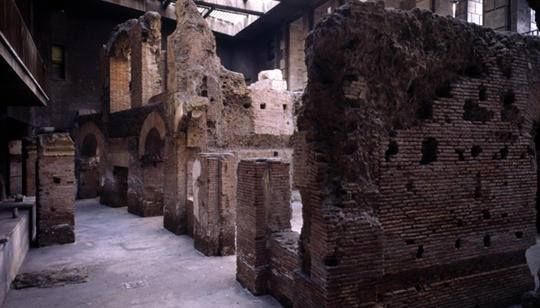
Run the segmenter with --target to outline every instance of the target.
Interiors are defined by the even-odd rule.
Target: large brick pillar
[[[25,162],[24,166],[25,172],[25,179],[24,177],[25,185],[24,194],[27,196],[36,196],[36,168],[38,152],[37,149],[37,145],[34,143],[27,143],[25,146]]]
[[[207,153],[199,155],[198,159],[193,164],[193,233],[195,248],[208,256],[221,256],[234,254],[235,250],[236,197],[235,184],[235,159],[234,155],[227,153]]]
[[[11,195],[22,194],[23,181],[22,176],[22,171],[23,167],[22,160],[22,141],[20,140],[9,141],[9,191]]]
[[[259,159],[261,160],[243,160],[239,163],[237,173],[238,180],[237,189],[237,280],[253,294],[258,295],[266,293],[268,281],[270,274],[270,253],[268,249],[268,242],[272,233],[290,230],[291,209],[290,204],[290,185],[289,164],[276,160]]]
[[[191,151],[187,148],[186,137],[185,133],[180,133],[172,137],[167,141],[169,145],[167,148],[167,158],[164,163],[164,206],[163,210],[164,220],[164,228],[178,235],[187,233],[186,209],[187,197],[187,162]]]
[[[160,93],[163,91],[163,80],[160,67],[161,63],[161,16],[156,12],[147,12],[132,29],[130,34],[131,40],[131,70],[132,74],[131,87],[131,91],[132,107],[140,107],[146,105],[151,97]]]
[[[74,242],[75,238],[74,229],[74,207],[76,191],[75,170],[74,158],[75,150],[73,142],[67,133],[52,133],[38,136],[38,181],[37,185],[38,189],[37,201],[38,221],[38,242],[39,246],[44,246],[56,244],[62,244]]]

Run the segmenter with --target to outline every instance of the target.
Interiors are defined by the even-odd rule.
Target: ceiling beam
[[[172,20],[176,20],[175,7],[170,5],[164,8],[162,6],[161,1],[149,0],[101,0],[101,1],[139,11],[143,12],[154,11],[158,12],[163,17]],[[208,15],[205,19],[212,31],[224,34],[231,36],[235,36],[239,32],[247,25],[258,18],[257,16],[246,15],[246,23],[242,24],[233,24],[220,20]]]
[[[216,8],[214,9],[253,15],[258,16],[262,16],[278,4],[279,4],[279,1],[271,0],[256,0],[258,1],[250,0],[194,0],[195,3],[199,5]]]

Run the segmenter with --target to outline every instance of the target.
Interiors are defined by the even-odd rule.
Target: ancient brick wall
[[[273,233],[290,230],[291,209],[290,204],[290,189],[289,164],[276,160],[258,159],[240,161],[237,171],[238,182],[237,187],[237,278],[239,282],[254,294],[264,294],[268,292],[268,286],[271,275],[271,258],[268,244]]]
[[[204,254],[210,256],[222,256],[234,254],[235,248],[236,199],[235,182],[235,157],[229,153],[201,153],[197,157],[193,164],[192,178],[193,186],[192,223],[195,248]]]
[[[129,148],[130,160],[130,170],[128,182],[128,212],[144,217],[151,216],[158,216],[163,214],[163,193],[164,179],[165,141],[167,130],[165,123],[158,112],[151,112],[146,117],[140,128],[140,134],[136,144],[131,143]]]
[[[110,84],[109,88],[110,94],[110,112],[116,112],[129,109],[131,108],[131,94],[130,90],[131,74],[131,54],[126,54],[126,55],[111,57],[109,61],[109,72]]]
[[[187,148],[186,139],[186,134],[180,133],[176,135],[168,137],[167,142],[168,146],[166,151],[168,157],[175,157],[179,159],[165,159],[164,166],[164,227],[168,230],[176,234],[184,234],[188,233],[187,215],[187,165],[186,161],[189,161],[192,156],[192,151]]]
[[[117,26],[113,31],[105,49],[108,71],[105,81],[109,83],[105,87],[109,93],[109,112],[117,112],[146,105],[152,97],[164,92],[163,59],[161,55],[161,16],[156,12],[147,12],[138,19],[131,19]]]
[[[37,226],[38,228],[37,239],[39,246],[46,246],[54,244],[62,244],[75,242],[74,225],[75,195],[76,191],[74,158],[75,152],[74,144],[68,134],[60,133],[38,135],[38,184],[37,207]]]
[[[150,98],[161,93],[164,89],[163,84],[162,69],[159,67],[162,65],[161,46],[161,16],[156,12],[149,12],[140,17],[138,21],[129,32],[130,38],[132,63],[131,73],[132,77],[131,86],[131,95],[133,107],[139,107],[148,104]]]
[[[282,304],[286,307],[291,307],[296,296],[295,279],[295,273],[300,267],[298,248],[299,235],[297,232],[285,231],[286,232],[273,233],[269,241],[270,263],[270,276],[268,282],[269,293],[277,299]]]
[[[303,201],[304,227],[299,248],[302,264],[296,283],[298,294],[294,302],[299,306],[329,307],[379,303],[393,307],[403,305],[425,307],[499,306],[511,304],[533,283],[525,268],[524,250],[535,241],[535,199],[537,182],[534,147],[535,123],[538,119],[537,91],[538,60],[532,45],[539,45],[534,39],[498,34],[490,30],[416,10],[410,12],[386,11],[381,5],[352,2],[321,22],[307,40],[307,52],[309,80],[300,117],[295,170]],[[485,281],[505,281],[504,285],[487,283]]]
[[[253,84],[249,87],[252,100],[254,104],[251,109],[251,116],[253,123],[253,133],[264,135],[292,135],[294,131],[293,113],[294,109],[293,97],[291,93],[287,91],[287,82],[283,80],[282,74],[280,70],[274,70],[270,71],[264,71],[259,74],[259,81]]]

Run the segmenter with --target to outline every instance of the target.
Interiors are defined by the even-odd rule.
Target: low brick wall
[[[270,274],[268,286],[269,292],[272,295],[285,307],[292,307],[295,295],[294,280],[294,272],[300,268],[300,263],[298,253],[298,247],[299,233],[290,231],[288,232],[273,233],[269,241],[270,259]]]

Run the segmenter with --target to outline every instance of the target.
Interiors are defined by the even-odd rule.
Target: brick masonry
[[[290,204],[290,190],[289,163],[283,163],[278,160],[263,159],[241,160],[238,165],[237,206],[237,279],[242,285],[255,294],[264,294],[268,292],[270,280],[272,276],[271,257],[269,245],[273,233],[290,230],[291,209]]]
[[[208,256],[222,256],[234,254],[235,250],[236,199],[235,182],[235,159],[234,155],[225,153],[201,153],[193,163],[192,180],[193,184],[192,223],[194,243],[196,249]]]
[[[75,195],[76,191],[74,158],[75,154],[74,144],[68,134],[62,133],[38,135],[38,181],[37,210],[38,216],[37,222],[38,232],[37,241],[40,246],[46,246],[56,244],[60,244],[71,243],[75,241],[74,226]]]
[[[502,35],[490,30],[417,10],[406,12],[386,10],[379,4],[352,2],[321,22],[308,38],[306,47],[309,81],[305,94],[303,110],[298,119],[300,133],[295,138],[295,180],[302,193],[304,225],[299,247],[301,270],[296,273],[294,305],[300,307],[327,307],[372,305],[430,307],[498,307],[518,302],[522,293],[532,287],[532,279],[525,266],[524,250],[535,242],[535,201],[537,182],[534,138],[538,120],[538,39]]]

